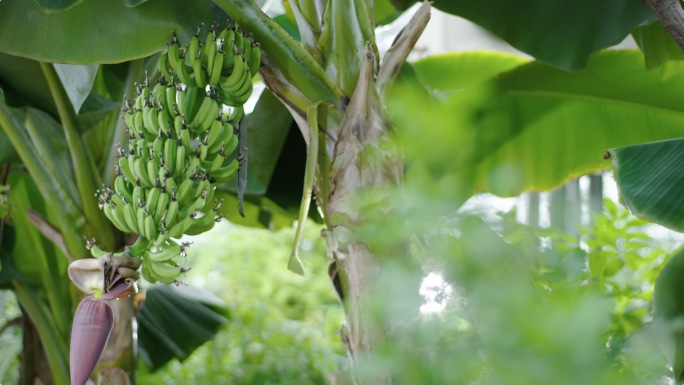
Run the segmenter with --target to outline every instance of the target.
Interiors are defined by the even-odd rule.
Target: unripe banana
[[[176,200],[172,200],[169,204],[166,213],[164,214],[164,218],[163,218],[166,223],[168,227],[170,227],[174,226],[177,222],[177,217],[179,209],[179,202]]]
[[[179,178],[183,174],[185,166],[186,147],[183,145],[176,145],[175,165],[173,174],[175,178]]]
[[[260,45],[257,43],[252,41],[252,48],[251,53],[249,57],[249,66],[251,74],[251,77],[254,77],[259,70],[261,61],[261,54]]]
[[[235,159],[227,165],[209,174],[211,179],[212,179],[217,183],[222,183],[226,182],[232,178],[237,170],[239,166],[237,159]]]
[[[155,188],[150,189],[147,195],[145,208],[150,217],[153,215],[157,205],[157,202],[161,194],[161,189],[157,187],[153,187]],[[154,239],[149,237],[148,237],[148,239]]]
[[[205,143],[209,148],[209,152],[215,153],[219,149],[221,144],[219,140],[223,132],[224,126],[221,120],[217,120],[213,120],[209,129],[206,134]]]
[[[168,61],[168,50],[167,50],[161,54],[159,62],[158,67],[164,79],[167,83],[171,83],[174,77],[172,73],[171,74],[172,69]]]
[[[169,261],[162,262],[158,262],[150,261],[149,266],[152,270],[152,275],[160,282],[168,284],[175,283],[183,271],[177,264],[173,265],[168,263]]]
[[[164,150],[163,150],[165,162],[167,166],[168,171],[170,175],[175,175],[176,160],[177,150],[177,139],[166,138],[164,144]]]
[[[158,235],[153,217],[152,215],[149,215],[144,218],[144,222],[143,235],[147,238],[151,240],[152,240],[156,239]]]
[[[168,261],[180,255],[181,251],[181,248],[179,244],[171,240],[168,240],[159,246],[158,250],[154,251],[148,250],[144,253],[144,257],[149,259],[152,262],[161,262]]]
[[[195,214],[191,213],[191,214],[187,216],[169,229],[168,232],[170,238],[176,238],[176,239],[180,238],[191,225],[192,225]]]
[[[131,232],[139,233],[140,231],[137,225],[137,219],[135,214],[134,203],[130,202],[124,205],[123,210],[123,215],[128,228],[132,231]]]
[[[158,175],[160,167],[160,159],[156,157],[152,157],[147,161],[146,166],[148,176],[151,182],[151,186],[157,186],[159,179]]]
[[[143,187],[148,188],[152,187],[153,183],[150,179],[147,170],[147,164],[142,157],[135,157],[134,159],[133,168],[135,172],[137,179]]]
[[[160,223],[163,218],[164,213],[165,213],[170,202],[170,194],[168,193],[162,192],[159,197],[156,205],[154,211],[154,223]]]
[[[190,178],[185,178],[179,187],[177,191],[176,197],[178,201],[182,204],[186,203],[188,200],[192,199],[192,192],[193,182]]]
[[[115,191],[125,197],[128,202],[132,201],[132,193],[123,176],[117,176],[115,179],[114,188],[115,186]]]
[[[137,206],[140,206],[141,202],[144,202],[145,195],[144,191],[142,187],[138,185],[136,185],[133,190],[131,203]]]
[[[188,235],[197,235],[203,233],[212,229],[216,223],[216,218],[213,212],[204,214],[202,217],[196,217],[191,225],[184,233]]]

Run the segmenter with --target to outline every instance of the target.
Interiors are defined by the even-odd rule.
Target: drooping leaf
[[[512,1],[504,0],[435,0],[433,4],[438,9],[470,20],[497,35],[518,49],[529,54],[542,61],[548,62],[561,68],[577,70],[585,66],[589,57],[593,53],[621,42],[634,28],[655,20],[655,15],[643,2],[628,0],[607,0],[601,1],[589,0],[561,1],[527,0]],[[404,0],[396,0],[400,3],[409,3]]]
[[[79,112],[83,104],[89,95],[91,91],[98,69],[98,65],[81,65],[53,64],[56,71],[73,107],[75,112]]]
[[[614,177],[619,187],[621,200],[629,209],[632,213],[646,220],[657,223],[677,231],[684,232],[684,202],[681,198],[684,194],[684,170],[681,166],[684,161],[684,139],[669,140],[618,148],[610,151],[613,157],[612,165]]]
[[[425,166],[430,178],[438,177],[440,189],[468,197],[476,191],[484,191],[510,196],[525,190],[547,190],[559,185],[569,178],[599,170],[607,149],[633,144],[684,136],[684,110],[677,96],[684,85],[684,63],[670,62],[650,72],[644,68],[642,55],[637,51],[607,51],[594,56],[585,70],[577,72],[565,72],[546,64],[533,62],[498,75],[490,81],[455,94],[445,103],[426,102],[413,97],[410,93],[389,100],[390,110],[404,137],[410,174]],[[446,165],[444,159],[452,159]]]
[[[292,117],[289,112],[277,98],[269,90],[264,90],[253,112],[245,117],[241,124],[246,125],[249,147],[248,177],[246,195],[264,195],[269,185],[293,121]],[[229,184],[229,190],[236,191],[236,183],[234,179]]]
[[[0,1],[0,52],[42,61],[76,64],[116,63],[151,55],[163,49],[174,30],[182,41],[188,41],[201,23],[209,26],[212,22],[225,23],[228,17],[209,0],[197,0],[149,1],[134,7],[129,7],[122,1],[103,2],[96,0],[86,0],[62,12],[44,14],[35,1]]]
[[[182,361],[186,358],[197,348],[211,339],[228,320],[230,316],[225,304],[211,293],[195,287],[186,286],[154,285],[147,290],[145,303],[138,315],[139,325],[138,333],[141,352],[141,356],[152,371],[156,370],[174,358]]]
[[[647,68],[650,69],[654,68],[669,60],[684,60],[684,52],[676,43],[663,26],[659,20],[648,25],[637,28],[631,34],[644,55]]]

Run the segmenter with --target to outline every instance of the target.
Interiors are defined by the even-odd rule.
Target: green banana
[[[176,160],[177,150],[177,143],[176,139],[166,138],[164,143],[164,147],[163,152],[166,166],[170,175],[175,175]]]
[[[216,219],[221,217],[215,217],[213,212],[202,215],[204,216],[197,218],[195,218],[192,224],[184,233],[188,235],[197,235],[203,233],[212,229],[216,223]]]
[[[252,48],[251,53],[249,57],[249,66],[251,74],[251,77],[254,77],[259,70],[261,62],[261,51],[259,43],[252,41]]]
[[[188,201],[191,197],[192,188],[194,183],[191,179],[187,178],[186,177],[179,187],[177,191],[176,198],[179,202],[184,203]]]
[[[161,194],[161,189],[157,187],[153,187],[155,188],[150,189],[147,195],[145,208],[150,217],[152,216],[157,206],[157,202]],[[147,237],[151,240],[152,238]]]
[[[178,214],[179,206],[179,202],[176,200],[171,200],[173,201],[169,202],[168,207],[165,214],[164,213],[164,218],[163,218],[167,226],[171,227],[175,225],[176,223],[176,217]]]
[[[138,257],[142,255],[149,245],[149,240],[142,236],[139,236],[133,244],[129,246],[126,246],[125,251],[127,254],[133,257]]]
[[[177,239],[181,237],[193,223],[193,219],[195,215],[191,213],[191,214],[187,216],[169,229],[168,232],[170,238],[175,238]]]
[[[147,238],[151,240],[154,240],[158,236],[154,220],[152,215],[147,215],[144,219],[144,226],[143,231],[143,235]]]
[[[153,186],[153,181],[150,180],[146,165],[147,165],[142,157],[136,157],[133,164],[133,168],[138,179],[143,187],[148,188]]]
[[[133,202],[127,202],[123,207],[123,215],[126,223],[131,232],[139,233],[139,229],[137,225],[137,221],[135,213],[134,204]]]
[[[152,275],[160,282],[168,284],[175,283],[178,277],[182,274],[183,270],[176,264],[172,265],[168,263],[169,261],[162,262],[158,262],[150,261],[149,266],[152,271]]]
[[[167,211],[168,206],[170,202],[170,193],[162,192],[159,197],[156,205],[154,210],[154,219],[155,223],[159,223],[163,218],[164,213]]]
[[[229,164],[209,174],[214,181],[218,183],[222,183],[226,182],[232,178],[237,170],[239,166],[237,159],[233,159]]]
[[[183,174],[185,166],[186,147],[183,145],[177,145],[176,148],[175,163],[173,175],[176,178],[180,177]]]
[[[179,244],[171,240],[168,240],[160,245],[157,251],[146,250],[144,254],[144,258],[148,258],[152,262],[161,262],[168,261],[180,255],[181,251],[181,248]]]
[[[115,179],[114,188],[115,186],[115,191],[125,197],[128,202],[132,201],[132,195],[130,190],[124,177],[122,176],[117,176]]]

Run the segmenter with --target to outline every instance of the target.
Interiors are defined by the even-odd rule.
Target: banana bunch
[[[203,89],[210,85],[223,103],[230,106],[240,106],[244,104],[252,93],[252,79],[260,67],[261,53],[259,46],[252,37],[244,34],[234,24],[230,24],[225,28],[219,31],[217,25],[212,25],[203,43],[200,39],[202,28],[201,26],[186,47],[181,47],[175,34],[169,44],[168,50],[161,55],[159,69],[165,81],[170,82],[177,77],[180,82],[190,87],[196,87]]]
[[[125,101],[124,118],[129,136],[127,145],[119,147],[114,186],[98,189],[98,204],[106,216],[120,231],[139,234],[138,241],[121,253],[143,259],[143,277],[152,282],[174,283],[188,269],[180,266],[187,245],[180,245],[174,240],[184,235],[195,235],[210,230],[222,217],[218,212],[222,203],[214,198],[217,186],[232,179],[238,171],[244,172],[243,157],[235,152],[246,148],[246,134],[240,132],[238,125],[243,113],[242,105],[252,92],[252,78],[260,66],[260,50],[253,40],[231,25],[220,31],[212,25],[204,43],[199,40],[201,26],[187,47],[181,48],[175,35],[159,62],[159,79],[153,86],[147,81],[137,86],[135,98]],[[91,253],[95,256],[103,251],[90,245]],[[224,105],[231,105],[230,113],[224,112]]]

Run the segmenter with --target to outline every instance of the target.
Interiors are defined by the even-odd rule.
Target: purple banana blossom
[[[70,358],[71,385],[84,385],[89,378],[98,362],[103,351],[113,326],[113,313],[111,309],[104,299],[95,297],[91,295],[84,298],[80,303],[76,311],[72,328]]]
[[[137,276],[137,269],[140,265],[140,260],[129,258],[119,258],[115,260],[110,256],[100,259],[82,259],[73,262],[68,269],[71,280],[84,292],[91,294],[82,300],[77,308],[72,326],[70,358],[71,385],[84,385],[91,375],[96,366],[105,347],[113,326],[113,312],[105,300],[126,297],[136,292],[135,280]]]

